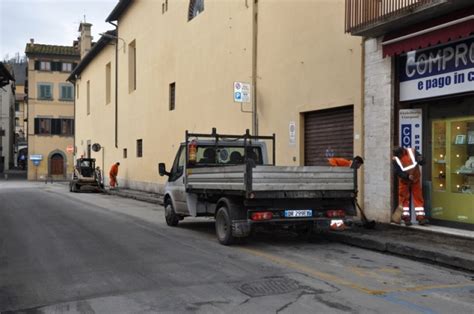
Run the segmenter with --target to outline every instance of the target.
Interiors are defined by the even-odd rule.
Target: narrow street
[[[258,313],[473,313],[474,278],[471,274],[330,242],[321,239],[308,243],[288,234],[281,234],[275,237],[260,234],[244,244],[227,247],[218,244],[215,238],[213,221],[205,219],[186,219],[175,228],[166,226],[162,208],[154,205],[117,197],[90,193],[74,194],[63,184],[32,183],[24,181],[0,181],[0,312],[27,310],[31,313],[113,313],[192,312],[210,313],[223,312]]]

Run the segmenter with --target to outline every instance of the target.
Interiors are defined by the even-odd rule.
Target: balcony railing
[[[379,23],[389,18],[406,14],[418,8],[432,4],[439,3],[441,0],[345,0],[345,32],[352,32],[362,28],[366,28]]]

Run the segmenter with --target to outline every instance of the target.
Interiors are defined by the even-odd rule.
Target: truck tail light
[[[274,217],[273,216],[272,212],[266,211],[268,212],[253,212],[251,215],[251,220],[256,221],[270,220]]]
[[[340,209],[338,210],[330,210],[326,211],[326,216],[330,218],[341,218],[346,216],[345,211],[345,210]]]

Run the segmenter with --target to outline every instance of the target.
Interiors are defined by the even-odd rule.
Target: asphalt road
[[[340,244],[327,242],[323,239],[310,243],[300,240],[290,234],[260,235],[244,244],[227,247],[218,244],[215,238],[212,221],[205,219],[187,219],[174,229],[165,225],[162,208],[154,205],[117,197],[90,193],[77,194],[69,193],[66,185],[31,183],[20,181],[0,181],[0,311],[23,311],[29,313],[125,313],[186,312],[219,313],[224,312],[249,313],[474,313],[474,275]]]

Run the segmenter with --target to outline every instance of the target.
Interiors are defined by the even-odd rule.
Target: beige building
[[[76,83],[76,136],[77,156],[89,154],[108,169],[113,162],[120,161],[119,181],[122,186],[159,192],[165,180],[157,175],[157,162],[165,162],[170,167],[179,144],[184,138],[185,130],[196,132],[210,132],[212,127],[216,127],[218,132],[243,134],[247,128],[261,135],[277,134],[277,165],[318,165],[327,163],[326,156],[331,155],[350,158],[354,155],[362,154],[361,61],[361,39],[343,33],[344,0],[324,1],[259,1],[183,0],[177,1],[121,0],[106,20],[118,25],[118,29],[106,33],[82,60],[69,78]],[[234,102],[234,82],[251,83],[250,103]],[[90,28],[83,24],[80,47],[89,48]],[[100,143],[105,149],[98,152],[91,151],[90,145]],[[256,108],[256,115],[248,112]]]
[[[79,58],[79,50],[75,47],[38,44],[33,40],[26,46],[25,52],[28,59],[28,151],[28,180],[42,180],[47,178],[58,179],[67,179],[73,170],[74,118],[74,86],[66,80]]]

